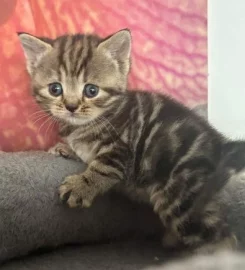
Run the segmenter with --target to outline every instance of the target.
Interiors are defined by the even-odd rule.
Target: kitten
[[[129,30],[122,30],[104,39],[91,35],[65,35],[53,40],[35,37],[25,33],[20,33],[19,37],[23,47],[27,62],[27,69],[30,75],[35,99],[45,111],[60,121],[60,133],[66,144],[59,144],[50,151],[65,156],[81,159],[88,164],[86,171],[79,175],[68,176],[59,189],[60,198],[71,207],[89,207],[95,198],[113,188],[122,187],[127,194],[135,199],[150,203],[163,224],[163,243],[165,247],[176,250],[211,251],[223,247],[232,248],[236,246],[236,239],[228,228],[215,199],[216,193],[224,186],[232,171],[225,166],[224,145],[228,142],[203,119],[184,106],[165,95],[127,89],[127,79],[130,67],[131,37]]]

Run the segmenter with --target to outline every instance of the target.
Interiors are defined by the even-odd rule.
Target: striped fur
[[[39,39],[23,33],[20,36],[27,60],[27,65],[32,81],[34,95],[38,103],[49,113],[60,121],[60,133],[66,144],[52,148],[51,152],[71,157],[75,156],[88,164],[87,170],[82,174],[67,177],[59,190],[61,199],[67,202],[70,207],[89,207],[95,198],[113,188],[118,188],[134,199],[150,203],[163,223],[163,243],[165,247],[174,249],[213,250],[223,246],[234,247],[236,241],[226,224],[216,201],[216,195],[225,184],[232,172],[236,171],[236,164],[233,171],[223,161],[227,153],[227,141],[206,122],[184,106],[164,95],[133,90],[126,91],[127,80],[130,64],[130,36],[128,30],[123,30],[105,39],[90,35],[74,35],[62,36],[55,40]],[[89,82],[100,87],[99,95],[90,99],[84,96],[83,87]],[[49,94],[47,85],[54,82],[61,83],[64,91],[62,96],[54,97]],[[66,104],[78,104],[77,110],[72,114],[64,108]]]

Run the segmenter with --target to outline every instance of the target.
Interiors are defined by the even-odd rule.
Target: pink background
[[[0,34],[1,38],[0,49],[0,149],[6,151],[15,151],[37,149],[46,149],[55,143],[57,136],[54,124],[40,113],[30,94],[29,79],[25,69],[25,63],[22,50],[16,34],[17,31],[31,32],[32,34],[53,37],[67,32],[72,33],[80,32],[87,33],[95,32],[103,36],[110,34],[122,28],[130,28],[133,36],[133,63],[130,78],[130,87],[165,92],[182,102],[190,106],[206,102],[207,94],[207,0],[143,0],[139,1],[131,0],[58,0],[54,1],[46,0],[18,0],[14,10],[8,20],[0,26]],[[4,12],[3,2],[0,6],[0,11]]]

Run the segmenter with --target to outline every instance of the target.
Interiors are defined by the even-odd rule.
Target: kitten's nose
[[[66,104],[65,106],[68,111],[72,112],[72,113],[76,111],[78,107],[78,104]]]

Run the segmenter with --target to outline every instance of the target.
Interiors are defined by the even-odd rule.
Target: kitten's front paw
[[[65,144],[61,143],[59,143],[57,144],[53,147],[48,150],[48,152],[56,156],[61,156],[65,158],[70,158],[71,156],[71,152],[72,152],[69,146]]]
[[[93,200],[96,195],[96,192],[90,184],[89,186],[89,180],[85,177],[82,175],[72,175],[74,176],[69,176],[65,178],[65,180],[61,186],[59,188],[59,192],[60,198],[61,200],[69,205],[69,207],[73,208],[78,207],[82,207],[87,208],[91,206]]]

